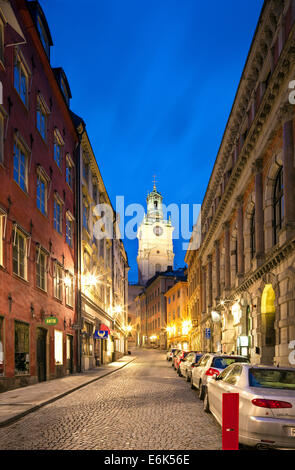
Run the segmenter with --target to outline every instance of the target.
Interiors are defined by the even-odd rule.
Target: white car
[[[190,382],[191,378],[192,370],[196,365],[199,361],[203,355],[203,353],[193,352],[191,352],[186,356],[184,360],[180,362],[179,368],[178,370],[179,375],[185,377],[187,382]]]
[[[236,363],[225,369],[219,376],[215,375],[208,380],[204,401],[204,410],[213,414],[218,423],[222,426],[222,398],[224,393],[239,393],[239,442],[245,445],[262,449],[267,448],[286,448],[295,449],[295,368],[274,367],[261,365],[241,364]]]
[[[198,388],[198,395],[201,400],[205,399],[204,398],[208,377],[211,377],[215,374],[219,375],[224,369],[233,363],[238,362],[249,362],[248,358],[243,356],[235,355],[229,355],[214,353],[206,353],[199,362],[197,366],[192,369],[191,382],[191,388]]]

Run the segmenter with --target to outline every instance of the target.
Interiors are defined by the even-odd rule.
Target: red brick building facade
[[[76,320],[75,297],[75,191],[74,184],[75,150],[78,144],[77,133],[68,108],[71,93],[63,69],[52,69],[50,63],[50,48],[52,41],[46,20],[38,2],[27,2],[23,0],[13,0],[11,4],[25,39],[25,43],[11,27],[5,13],[0,9],[1,46],[0,77],[3,87],[3,103],[0,107],[0,228],[1,232],[0,243],[0,391],[65,375],[76,370],[76,331],[72,328]],[[53,324],[47,324],[49,317],[54,317]]]

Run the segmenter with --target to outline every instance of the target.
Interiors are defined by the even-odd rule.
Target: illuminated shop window
[[[57,365],[62,365],[63,363],[63,334],[61,331],[55,330],[54,333],[54,344],[55,364]]]

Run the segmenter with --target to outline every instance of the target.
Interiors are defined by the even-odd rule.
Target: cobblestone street
[[[184,379],[180,379],[167,361],[164,354],[157,351],[136,351],[137,359],[126,367],[87,386],[23,418],[17,422],[0,430],[0,450],[27,449],[90,450],[94,449],[115,450],[127,449],[158,450],[190,450],[221,449],[221,431],[213,417],[203,412],[203,403],[198,398],[196,393]]]

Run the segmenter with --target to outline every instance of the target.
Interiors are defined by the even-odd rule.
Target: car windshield
[[[196,363],[200,360],[203,355],[201,353],[200,355],[196,355],[195,358],[195,363]]]
[[[249,385],[252,387],[258,387],[276,389],[282,389],[295,390],[295,370],[286,370],[264,369],[249,369]]]
[[[249,362],[247,358],[238,357],[232,356],[228,357],[215,357],[213,360],[212,367],[215,367],[219,369],[224,369],[233,363],[240,362]]]

